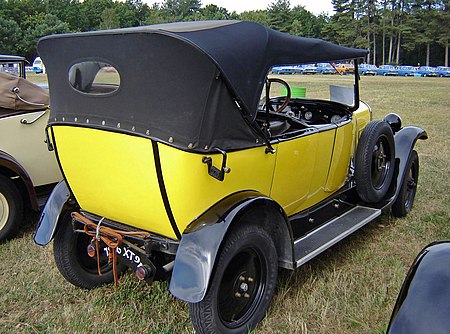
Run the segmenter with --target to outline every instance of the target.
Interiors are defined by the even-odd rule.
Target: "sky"
[[[243,11],[258,10],[262,10],[267,9],[268,5],[275,2],[275,0],[201,0],[203,7],[209,4],[214,4],[220,7],[226,8],[230,13],[234,11],[238,13],[242,13]],[[304,6],[307,10],[317,15],[324,12],[332,16],[333,12],[333,7],[330,0],[290,0],[291,8],[300,5]],[[154,3],[159,3],[164,2],[161,0],[143,0],[144,3],[151,5]]]
[[[202,0],[202,5],[205,6],[209,4],[214,4],[218,6],[226,8],[230,12],[237,11],[235,12],[239,13],[250,10],[267,9],[268,5],[276,1],[274,0]],[[323,12],[331,15],[333,12],[333,8],[330,0],[290,0],[291,8],[300,5],[304,6],[307,10],[317,15]]]

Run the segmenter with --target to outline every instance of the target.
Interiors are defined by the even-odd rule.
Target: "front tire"
[[[416,193],[419,173],[419,160],[417,152],[413,150],[408,160],[405,172],[405,177],[400,188],[398,197],[394,203],[392,207],[392,214],[396,217],[403,217],[407,215],[412,209]]]
[[[231,232],[225,243],[224,247],[216,264],[209,288],[203,300],[199,303],[189,304],[191,319],[198,334],[226,333],[231,334],[246,333],[257,325],[264,317],[271,302],[275,290],[278,272],[277,253],[273,241],[266,231],[256,225],[242,225]]]
[[[100,245],[101,252],[100,261],[102,276],[98,275],[97,261],[96,257],[92,258],[88,256],[87,248],[92,238],[84,233],[74,232],[71,221],[71,217],[69,212],[65,212],[61,217],[54,239],[53,251],[56,264],[60,272],[66,280],[78,287],[88,289],[92,289],[101,285],[111,283],[114,279],[112,265],[108,263],[107,255],[103,249],[106,245],[101,241]],[[123,266],[118,266],[119,275],[123,270]]]
[[[390,187],[393,177],[394,172],[395,150],[395,144],[392,130],[388,123],[384,121],[371,121],[364,129],[359,141],[357,149],[355,165],[355,173],[356,189],[359,196],[364,202],[371,203],[379,202],[387,193]]]
[[[8,178],[0,174],[0,242],[12,238],[17,232],[23,220],[23,201],[20,193],[12,181]]]

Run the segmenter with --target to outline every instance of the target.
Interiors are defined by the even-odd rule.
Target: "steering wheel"
[[[288,105],[290,101],[291,97],[291,90],[288,83],[285,81],[281,79],[277,78],[268,78],[266,81],[266,104],[270,110],[277,112],[275,113],[279,113],[283,111]],[[286,88],[287,94],[284,98],[284,100],[283,104],[275,111],[274,109],[271,102],[269,94],[270,90],[270,87],[272,83],[278,83],[282,85]]]

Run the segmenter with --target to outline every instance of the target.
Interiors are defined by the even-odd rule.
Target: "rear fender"
[[[395,140],[395,151],[397,163],[397,177],[395,187],[395,193],[389,202],[390,205],[395,201],[399,194],[406,172],[406,166],[411,153],[418,139],[424,140],[428,138],[426,131],[421,128],[414,126],[408,126],[403,128],[395,134],[394,138]]]
[[[36,211],[38,211],[38,206],[36,193],[30,176],[20,163],[10,155],[0,150],[0,172],[5,169],[13,175],[5,175],[10,176],[17,175],[24,186],[21,192],[25,199],[27,199],[26,203],[30,203],[31,208]]]
[[[65,181],[64,180],[59,183],[56,186],[48,199],[39,219],[38,226],[35,233],[34,238],[35,243],[42,246],[46,245],[53,239],[61,214],[69,204],[70,192]]]
[[[262,225],[274,238],[278,253],[280,266],[287,267],[293,263],[292,235],[287,218],[282,208],[273,200],[253,191],[246,191],[231,195],[215,205],[189,225],[183,234],[177,253],[169,289],[174,296],[189,303],[198,303],[205,297],[217,257],[220,252],[221,246],[232,226],[239,223],[241,216],[256,214],[250,218],[265,218],[254,221]]]

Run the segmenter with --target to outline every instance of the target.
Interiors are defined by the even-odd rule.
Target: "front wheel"
[[[0,242],[14,236],[22,223],[23,217],[23,200],[17,188],[10,179],[0,174]]]
[[[102,275],[99,277],[97,261],[96,257],[92,258],[88,255],[87,248],[92,238],[84,233],[74,232],[71,221],[70,212],[64,212],[61,216],[55,236],[53,247],[55,262],[59,270],[63,277],[75,286],[87,289],[91,289],[101,285],[110,283],[114,280],[112,264],[108,263],[108,259],[105,251],[103,250],[106,246],[102,241],[100,244],[100,264]],[[118,266],[119,274],[124,271],[124,266]]]
[[[226,241],[216,265],[210,286],[204,298],[200,303],[189,304],[190,314],[194,327],[199,334],[214,333],[222,333],[229,334],[246,333],[257,325],[264,317],[272,299],[276,285],[278,270],[276,249],[270,236],[260,227],[253,225],[243,225],[232,231]]]
[[[407,215],[412,209],[416,193],[419,173],[419,160],[417,152],[413,150],[410,156],[406,166],[405,175],[404,179],[400,188],[398,197],[394,203],[392,207],[392,214],[396,217],[403,217]]]

